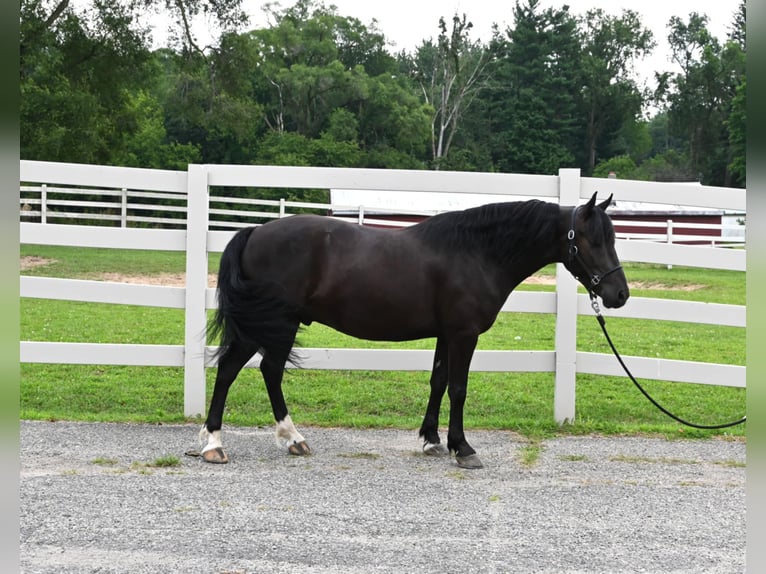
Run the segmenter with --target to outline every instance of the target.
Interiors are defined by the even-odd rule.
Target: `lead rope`
[[[627,375],[644,396],[655,406],[665,414],[681,424],[698,429],[721,429],[735,426],[746,422],[746,415],[738,420],[726,423],[715,425],[702,425],[689,422],[677,416],[666,409],[653,398],[648,393],[633,376],[615,347],[607,331],[605,324],[605,320],[601,313],[600,307],[593,292],[589,290],[589,294],[591,301],[591,305],[595,313],[600,326],[612,351]]]

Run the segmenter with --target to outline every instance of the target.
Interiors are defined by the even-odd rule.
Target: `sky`
[[[480,0],[385,0],[378,2],[355,0],[325,0],[326,5],[334,4],[341,16],[357,17],[366,26],[375,18],[380,30],[395,46],[394,51],[411,51],[425,39],[438,37],[438,18],[443,15],[448,24],[455,13],[467,15],[467,19],[474,24],[472,39],[488,42],[492,36],[492,23],[497,23],[501,31],[512,24],[512,11],[516,1]],[[673,0],[644,2],[611,0],[540,0],[540,8],[570,6],[570,14],[581,15],[593,8],[601,8],[609,14],[618,15],[625,9],[635,10],[641,17],[643,24],[653,32],[657,45],[652,56],[637,65],[636,70],[640,78],[652,79],[655,71],[678,71],[669,60],[670,51],[667,42],[667,24],[672,16],[677,16],[686,21],[693,10],[709,16],[708,30],[723,43],[740,0]],[[265,2],[258,0],[243,0],[243,5],[250,16],[251,28],[267,26],[267,21],[262,9]],[[282,0],[280,4],[284,7],[292,5],[291,0]]]

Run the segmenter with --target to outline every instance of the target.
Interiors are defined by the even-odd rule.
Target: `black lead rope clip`
[[[735,426],[746,422],[746,415],[738,420],[726,423],[715,425],[703,425],[689,422],[670,412],[649,395],[632,374],[623,360],[612,341],[607,331],[604,318],[597,300],[595,293],[589,290],[589,295],[591,300],[591,304],[605,337],[613,353],[629,378],[644,396],[656,407],[662,412],[676,421],[682,424],[693,428],[709,430],[721,429]]]

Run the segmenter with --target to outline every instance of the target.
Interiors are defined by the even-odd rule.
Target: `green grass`
[[[182,465],[178,457],[171,455],[167,455],[158,458],[151,462],[146,464],[146,466],[159,468],[174,467]]]
[[[518,455],[518,459],[521,464],[526,467],[533,467],[538,461],[543,449],[542,445],[536,442],[532,443],[519,449]]]
[[[465,416],[465,428],[511,429],[533,438],[558,433],[658,433],[667,436],[704,437],[714,435],[745,436],[745,426],[721,431],[704,431],[682,428],[650,405],[625,377],[577,375],[577,421],[560,428],[553,420],[553,373],[472,373],[469,385]],[[183,422],[183,372],[179,368],[22,364],[20,417],[30,419],[151,422]],[[284,392],[293,417],[300,425],[418,428],[428,397],[428,372],[318,371],[291,369],[285,379]],[[48,300],[22,299],[20,303],[22,340],[160,344],[183,344],[183,314],[182,310]],[[745,364],[745,330],[740,328],[615,318],[607,318],[610,333],[621,354],[720,363]],[[140,275],[184,272],[184,253],[72,248],[22,245],[20,255],[42,257],[51,261],[23,274],[79,278],[97,278],[101,272]],[[745,273],[639,264],[625,266],[628,279],[644,286],[632,290],[634,296],[673,298],[743,305],[745,301]],[[716,423],[740,417],[745,409],[745,389],[642,380],[649,393],[681,417],[703,423]],[[550,350],[554,347],[555,316],[536,314],[501,314],[494,327],[480,338],[479,349]],[[258,370],[246,370],[231,388],[225,414],[225,425],[271,425],[274,420]],[[434,340],[393,343],[362,341],[341,334],[316,323],[298,336],[303,347],[434,348]],[[604,353],[610,352],[594,317],[584,315],[578,319],[578,350]],[[522,285],[526,290],[553,290],[548,285]],[[208,370],[208,394],[212,389],[215,370]],[[209,268],[216,271],[219,257],[211,254]],[[445,399],[442,418],[445,424],[449,401]],[[541,275],[554,273],[553,265],[540,271]]]

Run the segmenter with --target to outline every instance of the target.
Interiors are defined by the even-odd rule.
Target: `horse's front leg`
[[[438,338],[437,340],[430,383],[430,395],[424,419],[420,429],[419,434],[423,440],[423,453],[430,455],[447,455],[447,450],[441,443],[438,431],[439,414],[442,400],[447,387],[447,346],[443,338]]]
[[[448,392],[450,400],[450,410],[448,440],[448,447],[450,451],[455,453],[457,463],[460,467],[470,469],[482,468],[483,465],[473,449],[466,440],[463,428],[463,421],[464,405],[467,393],[468,375],[471,361],[478,339],[477,335],[466,335],[450,339],[448,347]]]

